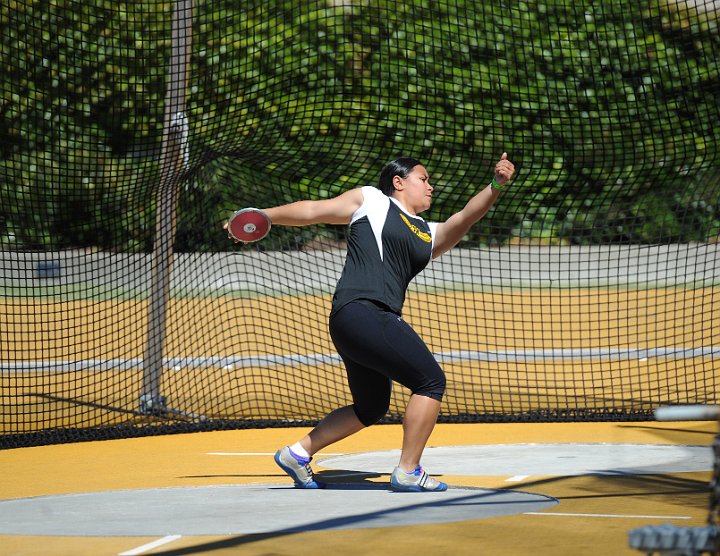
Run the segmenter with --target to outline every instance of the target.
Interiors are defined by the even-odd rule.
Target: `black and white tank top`
[[[434,233],[438,223],[429,223],[417,216],[410,215],[396,199],[387,196],[374,186],[362,187],[364,202],[352,216],[349,229],[346,261],[333,298],[332,314],[351,301],[363,299],[379,302],[400,316],[408,284],[431,261]]]

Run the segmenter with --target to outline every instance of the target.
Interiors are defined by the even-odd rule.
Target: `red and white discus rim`
[[[271,226],[271,222],[268,216],[262,210],[255,208],[246,208],[238,210],[234,213],[229,220],[227,229],[230,237],[235,240],[247,243],[261,240],[269,233]]]

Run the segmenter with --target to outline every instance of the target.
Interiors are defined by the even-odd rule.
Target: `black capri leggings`
[[[365,426],[370,426],[383,418],[388,411],[393,380],[406,387],[414,394],[426,396],[441,402],[446,384],[445,374],[423,341],[411,327],[399,316],[381,305],[368,301],[360,300],[351,302],[332,315],[330,319],[330,333],[335,346],[345,365],[355,413]]]

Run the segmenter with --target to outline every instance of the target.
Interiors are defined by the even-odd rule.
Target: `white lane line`
[[[275,452],[270,453],[248,452],[211,452],[206,455],[215,456],[274,456]],[[313,457],[340,456],[345,454],[333,453],[318,453]]]
[[[589,517],[612,518],[625,518],[658,519],[679,519],[688,520],[693,518],[690,516],[671,516],[667,515],[663,516],[653,515],[641,515],[619,514],[598,514],[576,513],[539,512],[527,512],[523,515],[553,516],[570,517]]]
[[[378,473],[370,472],[350,472],[352,473],[338,474],[328,474],[327,477],[331,479],[340,478],[355,477],[362,476],[375,475]]]
[[[175,541],[181,538],[181,535],[169,535],[162,538],[130,550],[121,553],[117,556],[136,556],[148,551],[164,545]]]
[[[528,478],[530,476],[528,475],[516,475],[506,479],[505,482],[519,482],[524,480]]]
[[[228,452],[211,452],[206,455],[215,456],[273,456],[275,453],[269,453],[247,452],[240,453]]]

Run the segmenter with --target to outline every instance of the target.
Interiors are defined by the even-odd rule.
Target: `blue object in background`
[[[61,274],[61,265],[60,261],[39,261],[36,266],[35,273],[36,278],[59,278]]]

